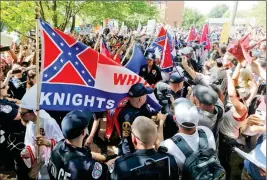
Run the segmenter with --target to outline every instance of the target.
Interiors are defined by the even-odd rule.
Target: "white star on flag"
[[[54,66],[54,70],[57,70],[57,68],[58,67]]]
[[[62,62],[60,63],[63,63],[63,59],[59,60]]]
[[[44,75],[46,79],[48,76],[47,74]]]
[[[52,35],[55,36],[55,33],[53,31]]]
[[[90,78],[89,80],[88,78],[88,82],[91,82]]]
[[[72,53],[70,52],[68,54],[70,57]]]
[[[83,69],[82,73],[84,74],[85,72]]]
[[[77,52],[79,49],[80,48],[76,48]]]
[[[78,65],[79,64],[76,60],[75,64]]]
[[[64,46],[64,44],[62,43],[59,44],[62,46]]]

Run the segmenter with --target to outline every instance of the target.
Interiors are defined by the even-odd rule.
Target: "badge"
[[[109,165],[109,171],[111,174],[114,170],[114,168],[115,166],[113,162],[110,167]]]
[[[142,71],[145,72],[146,70],[146,68],[143,68]]]
[[[1,110],[0,108],[1,112],[7,113],[7,114],[11,112],[12,111],[12,107],[8,105],[1,105]]]
[[[102,174],[102,165],[100,163],[96,162],[95,161],[94,167],[92,172],[92,176],[94,179],[98,179]]]
[[[152,74],[155,75],[156,75],[156,70],[152,70]]]
[[[124,122],[122,125],[122,132],[124,137],[129,137],[130,136],[131,124],[128,122]]]

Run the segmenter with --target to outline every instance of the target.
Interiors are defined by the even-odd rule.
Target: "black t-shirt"
[[[10,79],[8,84],[9,86],[8,92],[11,96],[13,98],[21,100],[24,95],[26,91],[27,83],[27,74],[23,73],[22,78],[20,78],[18,79],[13,77]]]
[[[141,66],[139,74],[139,76],[143,77],[147,82],[147,83],[151,85],[154,84],[155,84],[161,80],[162,80],[161,71],[159,67],[154,64],[153,65],[149,73],[148,70],[148,66],[147,64],[142,66]]]

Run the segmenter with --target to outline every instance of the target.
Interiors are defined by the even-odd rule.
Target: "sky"
[[[235,1],[184,1],[185,3],[185,7],[196,9],[203,14],[208,14],[213,7],[219,4],[227,4],[231,9]],[[238,9],[236,10],[247,10],[253,7],[253,5],[257,4],[258,1],[239,1],[238,4]]]

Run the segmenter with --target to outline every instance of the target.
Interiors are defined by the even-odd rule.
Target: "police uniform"
[[[134,152],[134,147],[131,140],[131,135],[130,131],[131,129],[131,125],[135,118],[139,116],[144,116],[150,118],[151,118],[153,114],[147,105],[148,104],[145,104],[140,108],[139,109],[132,106],[130,102],[128,102],[125,106],[120,112],[118,116],[118,119],[121,129],[122,138],[121,143],[119,147],[120,153],[118,154],[126,154],[132,152]],[[128,93],[129,97],[140,97],[146,94],[149,94],[153,92],[153,90],[149,88],[145,88],[143,84],[139,83],[132,86]]]
[[[153,64],[150,71],[148,71],[148,64],[144,64],[146,65],[141,66],[140,70],[139,75],[140,76],[145,79],[147,83],[151,85],[154,84],[154,85],[158,82],[162,80],[161,71],[159,67],[157,65]],[[154,61],[155,60],[155,56],[156,55],[149,53],[147,57],[146,56],[147,60],[152,60]]]
[[[123,180],[147,179],[159,180],[175,179],[179,179],[178,167],[173,156],[165,153],[166,151],[164,147],[160,147],[157,153],[154,149],[144,150],[146,149],[138,150],[134,151],[136,152],[121,157],[115,161],[114,165],[109,168],[111,175],[111,179],[114,180],[120,179]],[[164,163],[164,159],[169,159],[169,165]],[[154,162],[158,165],[152,166],[148,164]],[[166,172],[170,167],[170,176]],[[149,166],[146,168],[142,167],[145,165]]]
[[[66,142],[66,140],[62,140],[58,142],[52,151],[48,166],[48,172],[51,180],[66,179],[73,180],[80,179],[78,180],[97,179],[108,179],[108,169],[107,165],[98,162],[92,159],[91,153],[86,148],[76,147]],[[92,113],[88,111],[84,111],[74,110],[67,114],[64,118],[61,124],[63,134],[66,139],[73,139],[79,137],[84,129],[86,128],[89,122],[92,117]]]
[[[21,179],[25,180],[29,179],[28,174],[28,169],[20,157],[20,153],[23,148],[25,147],[24,143],[24,139],[26,130],[26,127],[22,125],[21,121],[19,120],[15,120],[16,116],[17,116],[19,107],[13,102],[9,101],[6,99],[0,99],[0,118],[1,116],[0,125],[0,161],[1,159],[0,164],[11,165],[13,166],[12,169],[14,168],[13,161],[15,162],[15,170],[17,175],[17,179],[19,180]]]

